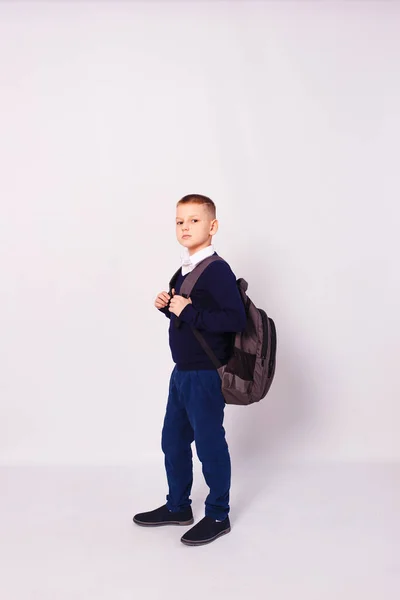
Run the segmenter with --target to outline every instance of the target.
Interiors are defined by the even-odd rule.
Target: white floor
[[[400,465],[349,465],[289,466],[265,465],[252,472],[242,469],[234,475],[232,493],[232,533],[209,545],[197,548],[186,547],[178,541],[186,528],[172,527],[145,529],[132,524],[133,513],[154,508],[164,503],[165,491],[162,464],[150,464],[146,467],[0,467],[0,600],[181,600],[285,599],[308,600],[398,600],[400,596]],[[197,520],[203,516],[203,500],[206,489],[198,473],[193,492],[193,507]]]

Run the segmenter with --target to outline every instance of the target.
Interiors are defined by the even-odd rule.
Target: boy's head
[[[208,246],[212,243],[212,238],[218,230],[218,222],[216,218],[216,208],[214,202],[206,196],[195,194],[184,196],[177,204],[176,219],[176,232],[177,238],[180,244],[188,249],[190,255]]]

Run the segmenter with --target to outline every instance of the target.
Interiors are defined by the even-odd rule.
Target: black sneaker
[[[191,529],[181,538],[181,542],[187,545],[193,546],[197,546],[209,543],[221,536],[230,532],[231,530],[229,517],[220,522],[217,521],[211,517],[205,516],[202,520]]]
[[[139,525],[151,527],[166,525],[189,525],[194,522],[192,510],[190,506],[183,511],[179,512],[170,512],[166,505],[165,505],[155,510],[138,514],[133,517],[133,522]]]

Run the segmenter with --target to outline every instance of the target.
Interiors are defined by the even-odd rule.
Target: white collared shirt
[[[190,256],[188,248],[184,248],[182,255],[181,253],[182,269],[182,275],[184,276],[193,270],[196,265],[201,261],[208,257],[213,255],[215,251],[213,245],[211,245],[205,248],[204,248]]]

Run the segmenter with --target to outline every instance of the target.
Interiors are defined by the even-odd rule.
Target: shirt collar
[[[200,262],[206,258],[213,255],[215,251],[213,245],[211,245],[205,248],[204,248],[190,256],[187,248],[184,248],[183,252],[181,256],[182,268],[182,275],[184,276],[193,270],[196,265]]]

